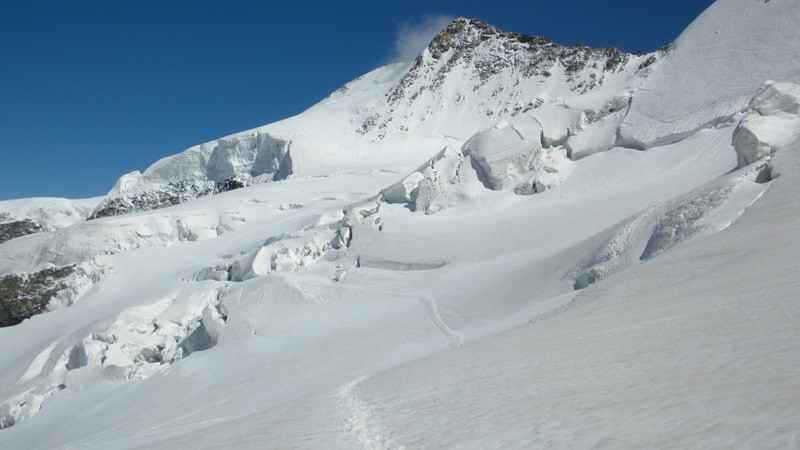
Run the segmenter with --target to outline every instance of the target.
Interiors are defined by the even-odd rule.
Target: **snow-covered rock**
[[[214,182],[193,180],[194,181],[175,181],[152,187],[141,188],[133,192],[128,192],[106,197],[94,210],[88,219],[95,219],[163,208],[184,203],[202,197],[215,194],[218,189]]]

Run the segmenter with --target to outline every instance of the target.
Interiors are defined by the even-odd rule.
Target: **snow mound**
[[[377,196],[345,208],[338,216],[320,216],[316,223],[306,227],[302,231],[270,237],[260,246],[229,264],[224,263],[202,269],[196,276],[197,280],[209,279],[234,281],[239,282],[280,272],[293,272],[310,266],[324,258],[335,264],[331,278],[337,281],[341,280],[349,269],[358,265],[357,256],[350,255],[347,251],[353,238],[354,230],[357,226],[366,226],[373,229],[382,230],[382,220],[379,214],[380,204]]]
[[[462,146],[462,153],[466,156],[470,156],[480,168],[488,187],[494,190],[501,190],[513,183],[524,173],[528,172],[532,165],[532,158],[539,143],[530,142],[525,139],[516,128],[505,120],[501,120],[495,126],[473,136]]]
[[[478,133],[469,139],[462,148],[462,154],[470,158],[475,162],[479,177],[490,190],[501,190],[516,184],[515,192],[524,195],[542,192],[559,184],[561,180],[560,173],[569,162],[566,156],[566,150],[562,148],[542,147],[542,142],[524,137],[532,135],[529,130],[526,134],[509,122],[502,120],[493,127]],[[556,114],[555,122],[560,124],[564,115]],[[563,141],[568,134],[568,128],[564,128]],[[548,123],[545,127],[552,125]]]
[[[792,115],[800,115],[800,86],[792,83],[781,83],[772,81],[768,81],[753,98],[750,103],[750,108],[765,116],[780,115],[784,113]]]
[[[235,281],[242,281],[276,272],[290,272],[309,266],[332,250],[338,250],[346,248],[350,239],[350,230],[347,226],[336,229],[326,226],[309,232],[294,233],[288,235],[271,238],[264,243],[264,245],[233,264],[230,270],[230,280]]]
[[[646,228],[652,225],[652,215],[654,208],[649,209],[612,227],[589,240],[591,246],[588,250],[584,250],[576,265],[577,269],[568,272],[567,278],[575,279],[573,285],[575,289],[583,289],[631,266],[637,262],[637,249],[640,253],[642,247],[641,240]]]
[[[751,100],[748,111],[739,123],[733,135],[733,144],[737,153],[739,166],[743,167],[775,153],[788,146],[800,138],[800,86],[790,83],[767,82]]]
[[[284,178],[290,174],[290,157],[288,157],[291,141],[275,137],[269,133],[261,131],[254,131],[209,142],[189,149],[177,155],[159,160],[145,171],[132,187],[144,183],[165,183],[181,180],[189,180],[212,181],[218,183],[237,176],[250,176],[254,177],[267,174],[280,174],[277,178]]]
[[[515,125],[503,119],[494,126],[475,134],[458,151],[448,146],[415,171],[399,182],[383,190],[380,197],[388,203],[406,203],[415,211],[422,211],[429,214],[474,200],[486,189],[501,190],[514,186],[514,192],[520,195],[529,195],[551,189],[561,182],[561,173],[569,163],[564,148],[541,148],[541,125],[533,117],[514,118]]]
[[[75,370],[87,367],[117,367],[123,369],[123,379],[145,378],[196,351],[206,350],[216,344],[219,329],[227,319],[225,308],[220,302],[223,292],[213,290],[190,300],[187,305],[174,305],[174,300],[166,300],[157,304],[124,311],[114,323],[104,329],[85,338],[66,353],[65,363],[67,370]]]
[[[768,186],[757,181],[763,166],[752,165],[710,182],[672,200],[653,206],[618,223],[579,245],[578,257],[574,263],[573,268],[565,273],[565,279],[574,279],[574,289],[582,289],[661,254],[681,243],[697,237],[716,233],[726,228],[763,194]]]
[[[542,132],[541,139],[541,145],[544,147],[552,147],[561,145],[571,136],[582,130],[587,120],[586,115],[583,111],[568,108],[563,106],[551,105],[545,105],[532,111],[530,115],[538,121],[541,125]]]
[[[472,159],[464,156],[462,152],[447,146],[425,164],[399,182],[381,191],[381,198],[388,203],[395,203],[408,204],[413,211],[422,211],[428,214],[434,213],[443,209],[462,204],[478,196],[484,188],[472,164]]]
[[[564,145],[568,148],[572,159],[579,159],[614,147],[617,139],[617,131],[624,115],[623,113],[616,113],[605,117],[595,122],[588,125],[582,130],[574,135],[570,136]]]
[[[52,264],[60,267],[89,261],[100,255],[111,255],[130,251],[145,247],[166,247],[185,241],[200,241],[215,238],[241,224],[243,220],[234,212],[214,212],[207,214],[202,213],[192,214],[151,214],[134,220],[116,217],[82,223],[54,233],[41,233],[20,239],[6,249],[0,262],[0,275],[11,273],[30,272],[37,271]]]

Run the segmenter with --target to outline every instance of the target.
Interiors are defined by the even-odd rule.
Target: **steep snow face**
[[[109,193],[92,212],[90,219],[150,210],[183,203],[201,197],[243,187],[250,184],[266,181],[285,179],[292,174],[292,164],[289,152],[290,141],[273,138],[269,133],[257,131],[243,136],[221,139],[193,147],[177,155],[161,159],[142,173],[135,171],[121,177]]]
[[[627,83],[632,76],[656,60],[656,54],[640,55],[625,53],[615,48],[594,49],[586,46],[562,46],[542,37],[521,35],[500,30],[480,20],[456,19],[437,36],[396,84],[386,93],[386,103],[374,108],[360,130],[364,134],[374,130],[379,138],[393,131],[411,131],[434,132],[465,137],[475,132],[474,124],[490,117],[510,117],[531,112],[546,104],[562,104],[569,98],[593,92],[605,92],[607,99],[598,94],[593,110],[602,108],[614,95],[614,90],[602,88]],[[444,115],[452,120],[440,120]]]
[[[163,183],[180,180],[199,180],[220,183],[238,176],[248,176],[253,177],[283,173],[283,179],[291,173],[291,168],[281,165],[290,163],[284,161],[291,142],[270,136],[267,132],[256,132],[234,138],[224,138],[194,147],[176,156],[162,159],[148,168],[137,182]]]
[[[800,37],[797,32],[797,24],[800,20],[800,3],[794,0],[720,0],[715,3],[688,27],[670,47],[667,55],[657,63],[652,75],[643,82],[620,129],[620,137],[626,145],[645,148],[679,139],[702,127],[727,121],[735,114],[745,108],[753,93],[767,80],[800,83]]]

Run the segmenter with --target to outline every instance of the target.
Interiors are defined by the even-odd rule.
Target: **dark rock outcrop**
[[[554,67],[561,67],[570,79],[587,66],[600,72],[613,72],[621,69],[636,54],[624,52],[616,47],[593,48],[585,45],[560,45],[543,36],[532,36],[500,30],[489,24],[477,19],[458,18],[438,34],[423,53],[418,56],[413,66],[387,95],[389,104],[405,99],[415,99],[414,88],[435,88],[443,82],[446,75],[454,67],[463,62],[473,66],[480,81],[484,83],[491,77],[512,66],[524,79],[536,76],[549,78]],[[603,82],[595,73],[593,80],[576,83],[575,90],[590,90]],[[430,86],[416,86],[416,81],[435,67],[437,72]],[[478,48],[491,45],[491,51],[475,52]],[[444,67],[438,65],[446,60]]]
[[[41,226],[32,220],[26,218],[26,219],[12,221],[4,223],[0,223],[0,244],[15,238],[31,234],[42,232],[43,230]]]
[[[216,188],[214,193],[220,193],[234,190],[242,188],[247,186],[247,179],[241,176],[237,176],[228,179],[222,182],[216,184]]]
[[[631,76],[653,64],[665,53],[661,50],[648,54],[625,52],[615,47],[592,48],[586,45],[563,45],[555,43],[546,37],[525,35],[501,30],[481,20],[457,18],[440,32],[409,66],[407,70],[393,86],[386,91],[384,101],[379,107],[364,111],[363,119],[356,131],[364,136],[372,132],[379,140],[393,132],[407,130],[406,120],[423,121],[442,109],[443,104],[454,104],[459,109],[489,116],[512,117],[540,107],[548,100],[542,98],[530,98],[525,87],[550,83],[552,88],[559,91],[568,90],[577,95],[599,89],[613,79]]]
[[[148,189],[128,195],[124,195],[104,200],[90,216],[88,220],[162,208],[179,204],[201,197],[216,193],[217,189],[215,183],[207,183],[184,181],[179,181],[166,184],[157,188]]]
[[[75,271],[75,265],[58,268],[49,268],[29,274],[13,274],[0,277],[0,327],[15,325],[32,316],[44,312],[49,302],[62,290],[67,287],[63,280]]]

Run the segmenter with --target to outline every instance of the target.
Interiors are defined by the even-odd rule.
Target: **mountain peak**
[[[486,22],[479,19],[459,17],[455,19],[432,40],[428,47],[429,53],[438,60],[443,54],[452,49],[457,50],[466,50],[473,49],[482,42],[494,38],[498,38],[525,43],[533,43],[537,45],[547,45],[553,43],[548,38],[539,36],[530,36],[501,30]]]
[[[552,93],[567,86],[568,93],[584,93],[604,85],[607,77],[627,77],[655,62],[657,54],[626,53],[615,47],[594,48],[584,45],[560,45],[543,36],[534,36],[501,30],[482,20],[459,17],[455,19],[441,31],[420,54],[395,86],[385,93],[388,103],[394,105],[403,102],[409,105],[419,99],[423,92],[430,92],[434,99],[429,107],[436,110],[444,99],[441,87],[451,79],[449,92],[476,92],[486,87],[476,105],[489,116],[499,111],[505,113],[516,107],[496,104],[487,108],[486,98],[495,98],[503,88],[518,94],[506,94],[505,98],[515,98],[511,103],[522,102],[526,105],[522,109],[542,104],[546,99],[529,99],[517,88],[522,84],[541,86],[554,75],[550,91],[552,97],[559,97]],[[374,127],[385,128],[388,118],[381,119],[378,113],[370,115],[359,132],[365,133]],[[448,101],[459,102],[464,98],[457,95]],[[428,107],[418,107],[419,111],[427,111]]]

